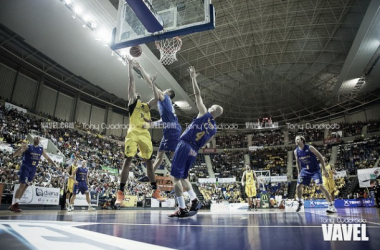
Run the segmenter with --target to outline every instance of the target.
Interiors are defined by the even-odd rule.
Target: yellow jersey
[[[253,171],[247,171],[246,174],[246,185],[252,185],[254,186],[255,184],[254,175]]]
[[[138,99],[135,107],[131,115],[130,116],[130,122],[128,132],[135,129],[146,129],[142,127],[145,125],[146,127],[148,124],[144,119],[144,118],[147,120],[151,120],[150,109],[147,103],[140,102],[142,101]]]
[[[333,179],[334,174],[333,172],[330,164],[327,164],[325,167],[326,170],[329,176],[328,178],[331,179]],[[322,170],[322,174],[324,174],[323,168]]]

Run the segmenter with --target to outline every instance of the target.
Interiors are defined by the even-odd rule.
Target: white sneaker
[[[70,205],[70,212],[73,211],[74,211],[74,205]]]
[[[337,211],[335,207],[333,206],[329,206],[327,210],[325,211],[328,213],[337,213]]]
[[[88,207],[88,211],[95,211],[96,209],[90,206]]]

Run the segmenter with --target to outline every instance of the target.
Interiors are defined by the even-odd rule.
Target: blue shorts
[[[73,193],[75,194],[79,194],[80,191],[81,193],[82,194],[88,193],[88,187],[86,182],[84,181],[78,181],[78,184],[74,184],[74,189]]]
[[[177,146],[179,142],[179,139],[181,134],[181,130],[171,130],[169,131],[164,131],[162,139],[159,147],[159,151],[175,151]]]
[[[311,179],[313,179],[317,185],[323,184],[322,175],[320,169],[315,170],[313,171],[314,170],[301,169],[301,171],[297,181],[298,184],[309,186]]]
[[[19,179],[20,183],[27,184],[27,182],[31,182],[33,179],[35,175],[36,171],[36,166],[26,165],[22,164],[20,168],[19,175],[20,175]]]
[[[198,150],[190,144],[182,140],[180,140],[175,151],[173,158],[171,171],[171,175],[175,177],[176,178],[186,179],[188,176],[189,171],[193,164],[197,156]]]

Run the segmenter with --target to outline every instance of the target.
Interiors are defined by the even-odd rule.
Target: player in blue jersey
[[[70,178],[74,178],[74,190],[71,198],[70,203],[68,210],[70,212],[74,210],[74,202],[76,198],[76,195],[80,193],[86,195],[86,200],[88,204],[88,211],[92,211],[96,210],[91,206],[91,201],[89,193],[88,184],[88,175],[87,160],[86,162],[85,160],[80,163],[83,164],[79,167],[77,167]]]
[[[196,158],[199,149],[205,145],[209,141],[210,141],[215,134],[217,129],[215,119],[223,113],[223,108],[218,105],[212,105],[208,110],[203,103],[199,87],[196,80],[197,74],[194,67],[192,66],[188,69],[191,78],[197,107],[199,112],[197,116],[187,128],[181,136],[175,151],[172,164],[171,175],[173,176],[174,188],[177,198],[179,206],[175,213],[168,217],[185,217],[189,216],[189,210],[186,206],[183,196],[183,190],[186,189],[191,199],[190,211],[197,211],[200,207],[199,201],[196,196],[191,184],[187,179],[189,170]]]
[[[55,165],[58,170],[59,166],[49,157],[43,147],[39,145],[40,139],[39,137],[34,137],[34,141],[33,144],[27,145],[25,144],[20,147],[14,152],[13,156],[16,157],[23,155],[22,160],[22,164],[19,173],[20,177],[19,179],[20,185],[15,194],[15,199],[12,204],[9,208],[10,211],[19,212],[23,211],[18,207],[20,200],[27,188],[31,183],[34,178],[36,172],[36,168],[39,162],[42,154],[50,164]]]
[[[175,110],[172,104],[172,100],[175,96],[175,92],[171,89],[167,89],[162,91],[155,86],[155,81],[150,79],[148,75],[138,62],[136,66],[140,71],[147,83],[152,88],[155,100],[158,100],[157,104],[159,111],[161,119],[157,121],[150,123],[152,128],[158,126],[163,127],[163,136],[161,141],[156,159],[153,165],[154,173],[163,161],[165,152],[170,152],[172,158],[180,137],[182,131],[181,127],[178,122],[178,119],[175,113]],[[149,182],[149,178],[145,176],[137,180],[140,182]],[[153,79],[157,78],[155,76]]]
[[[302,191],[303,185],[309,186],[311,179],[315,180],[315,184],[319,186],[326,198],[329,203],[328,209],[325,211],[328,213],[336,213],[336,209],[333,201],[327,189],[324,187],[322,178],[321,167],[326,178],[328,178],[328,173],[325,168],[325,164],[324,159],[320,152],[312,146],[307,144],[303,136],[297,136],[295,140],[297,147],[294,152],[298,174],[298,178],[296,191],[299,204],[296,212],[299,212],[301,209],[303,204],[302,199]],[[322,164],[320,168],[319,162]],[[319,163],[317,160],[318,157]]]

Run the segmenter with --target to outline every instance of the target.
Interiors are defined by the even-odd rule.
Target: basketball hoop
[[[180,49],[182,45],[182,40],[178,37],[174,37],[170,38],[158,41],[155,42],[157,49],[160,50],[160,62],[164,65],[169,65],[176,61],[177,61],[176,54]]]

